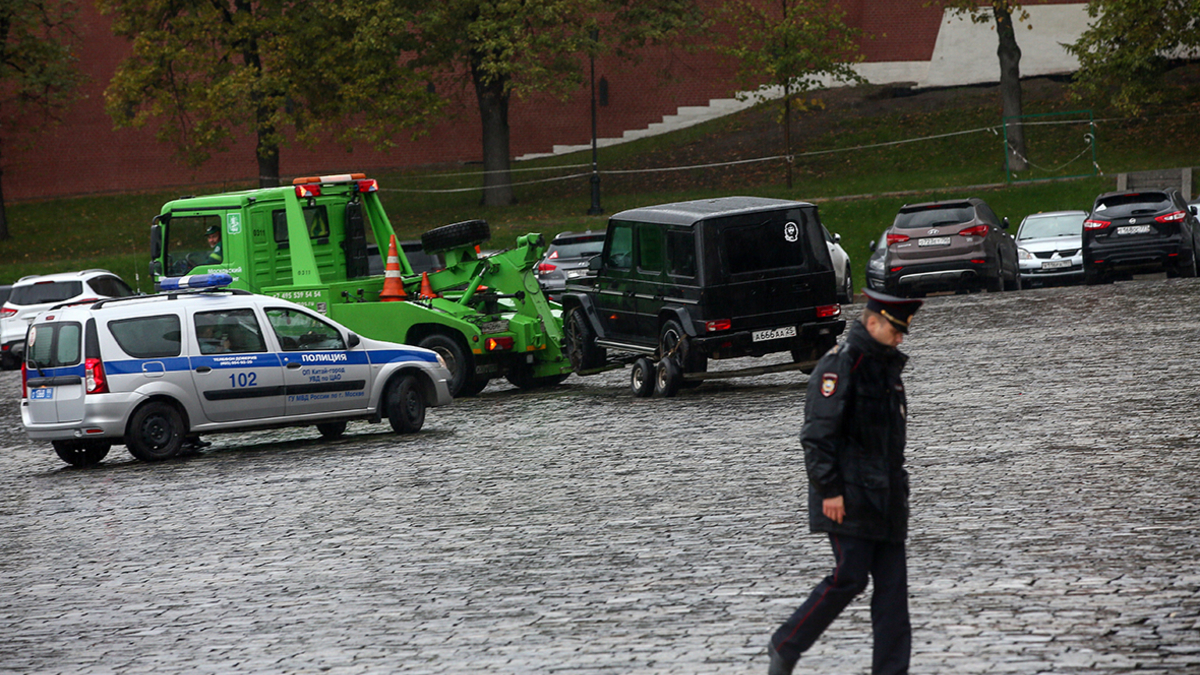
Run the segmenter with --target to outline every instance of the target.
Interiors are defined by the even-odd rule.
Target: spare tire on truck
[[[424,233],[421,237],[422,247],[427,254],[434,254],[455,249],[472,247],[490,240],[490,228],[485,220],[475,219],[451,224],[432,229]]]

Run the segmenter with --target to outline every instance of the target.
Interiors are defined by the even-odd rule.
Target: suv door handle
[[[196,372],[199,373],[206,373],[210,372],[213,368],[206,366],[203,366],[196,368]]]

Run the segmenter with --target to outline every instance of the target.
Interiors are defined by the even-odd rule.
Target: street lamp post
[[[595,51],[598,40],[598,29],[592,28],[590,35],[592,42],[592,48],[590,56],[591,108],[592,172],[590,180],[591,188],[591,205],[587,211],[587,215],[599,215],[604,213],[600,203],[600,177],[598,169],[597,130],[597,107],[595,77]]]

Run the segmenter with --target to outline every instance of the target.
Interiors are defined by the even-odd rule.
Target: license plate
[[[1145,225],[1138,225],[1118,227],[1115,234],[1120,235],[1147,234],[1152,230],[1149,224]]]
[[[794,337],[798,334],[795,326],[787,326],[779,328],[752,332],[752,340],[755,342],[773,340],[777,339]]]
[[[486,322],[480,325],[480,329],[481,333],[488,334],[500,333],[507,332],[509,328],[509,322],[505,320],[497,321]]]
[[[1072,263],[1070,260],[1053,260],[1049,261],[1042,262],[1042,269],[1057,269],[1070,267]]]
[[[31,400],[49,400],[53,399],[54,389],[46,387],[41,388],[35,388],[29,391],[29,396]]]
[[[585,276],[586,272],[585,270],[578,270],[574,271],[568,271],[566,276],[570,279],[573,279]]]
[[[951,242],[951,237],[927,237],[919,240],[919,247],[936,246],[949,246]]]

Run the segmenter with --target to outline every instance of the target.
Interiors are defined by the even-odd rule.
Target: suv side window
[[[613,224],[604,262],[606,267],[621,269],[628,269],[632,266],[633,246],[633,228],[631,224]]]
[[[124,281],[117,277],[113,276],[100,276],[92,279],[87,282],[89,287],[98,294],[109,297],[128,297],[134,294],[132,290]]]
[[[342,350],[346,349],[341,333],[337,328],[307,313],[285,308],[266,309],[267,319],[284,351],[315,350]]]
[[[999,227],[1000,223],[999,219],[989,206],[985,203],[981,202],[977,204],[976,209],[980,219],[984,222],[995,227]]]
[[[664,242],[662,229],[658,225],[648,224],[637,224],[638,255],[638,266],[640,270],[651,272],[661,272],[664,268]]]
[[[201,354],[215,354],[261,352],[266,350],[258,323],[251,308],[197,313],[194,318],[196,332]]]
[[[171,314],[148,317],[140,317],[113,321],[108,324],[108,329],[122,350],[129,355],[136,358],[178,357],[181,352],[181,325],[178,315]]]
[[[696,273],[695,230],[682,230],[676,229],[667,231],[667,256],[669,263],[669,273],[674,276],[695,277]]]

